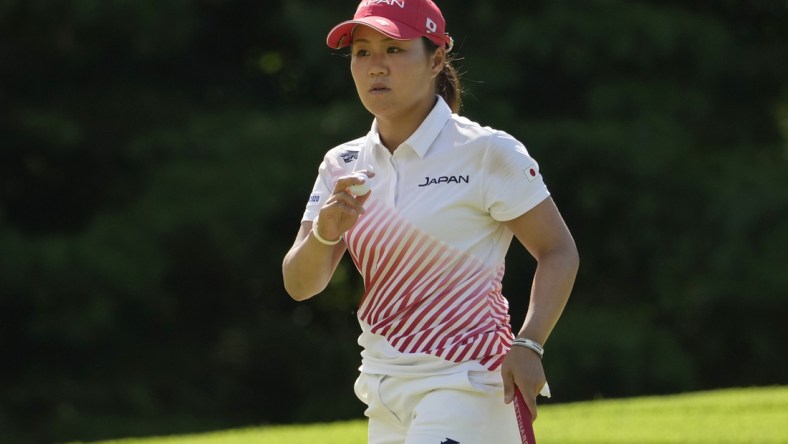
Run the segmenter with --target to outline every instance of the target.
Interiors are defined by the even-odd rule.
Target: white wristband
[[[329,241],[320,236],[316,228],[316,224],[313,224],[312,229],[312,233],[315,239],[317,240],[321,243],[328,246],[332,246],[336,245],[342,240],[342,236],[341,236],[337,239],[333,241]]]
[[[542,359],[544,354],[544,349],[540,344],[535,341],[529,339],[523,338],[517,338],[513,341],[512,345],[521,346],[529,349],[533,351]]]

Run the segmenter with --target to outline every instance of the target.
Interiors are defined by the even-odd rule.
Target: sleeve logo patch
[[[534,180],[539,176],[538,165],[535,163],[523,170],[524,173],[528,181],[530,182]]]
[[[307,206],[315,205],[319,203],[321,199],[321,194],[319,193],[314,193],[310,195]]]

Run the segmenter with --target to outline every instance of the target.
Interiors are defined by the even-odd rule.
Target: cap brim
[[[401,40],[408,40],[421,37],[422,33],[415,29],[407,25],[382,17],[370,16],[343,22],[333,28],[328,34],[326,41],[327,45],[333,49],[339,49],[350,45],[352,38],[353,29],[358,25],[363,25],[368,26],[394,39]]]

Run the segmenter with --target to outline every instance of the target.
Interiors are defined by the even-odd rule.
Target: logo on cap
[[[401,8],[405,7],[405,0],[366,0],[361,2],[359,8],[363,6],[370,6],[379,4],[394,5],[398,6]]]
[[[426,19],[426,25],[427,29],[431,32],[436,32],[437,30],[437,25],[433,20],[428,17]]]

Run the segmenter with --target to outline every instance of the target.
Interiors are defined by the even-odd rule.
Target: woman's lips
[[[375,84],[370,88],[369,92],[373,94],[381,94],[390,91],[390,89],[383,84]]]

